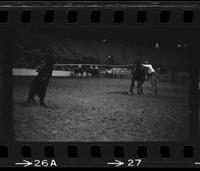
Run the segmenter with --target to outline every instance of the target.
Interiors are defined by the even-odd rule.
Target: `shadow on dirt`
[[[112,94],[121,95],[125,95],[130,96],[128,93],[128,91],[113,91],[111,92],[106,92],[106,94]],[[133,93],[132,95],[134,95]]]
[[[137,94],[137,92],[133,92],[132,94],[129,94],[128,91],[111,91],[113,92],[108,92],[105,94],[111,94],[120,95],[131,96],[142,97],[146,95],[144,94]]]
[[[158,94],[157,95],[150,89],[148,90],[143,94],[137,94],[137,92],[133,92],[132,94],[128,94],[128,91],[118,91],[106,92],[106,94],[124,95],[127,96],[141,97],[148,98],[155,98],[163,100],[178,100],[183,101],[186,99],[181,96],[179,97],[172,95],[174,94],[169,95],[171,94],[160,94],[158,90]]]
[[[38,103],[32,103],[22,102],[17,103],[22,107],[42,107],[43,108],[55,110],[59,108],[56,104],[55,104],[51,105],[53,104],[48,104],[45,106],[43,106]]]

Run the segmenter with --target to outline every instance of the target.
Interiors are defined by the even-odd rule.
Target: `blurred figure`
[[[128,94],[132,94],[133,89],[135,85],[135,81],[137,81],[137,93],[139,94],[143,94],[143,91],[142,86],[145,80],[145,71],[142,66],[139,60],[135,60],[133,65],[131,69],[132,77],[131,82],[131,86],[129,91]]]
[[[158,75],[156,71],[151,64],[147,61],[146,60],[144,64],[141,65],[147,69],[147,73],[149,76],[149,80],[153,89],[154,89],[155,94],[157,95],[157,90],[158,92],[157,85],[157,77]]]
[[[98,68],[98,66],[95,66],[94,73],[95,77],[98,77],[99,74],[97,73],[99,73]]]
[[[46,90],[50,79],[52,75],[54,60],[51,58],[50,58],[45,61],[42,61],[40,65],[37,68],[38,75],[36,77],[31,84],[31,85],[27,101],[27,103],[34,102],[35,102],[34,97],[36,95],[38,95],[40,99],[40,105],[45,106],[44,99],[46,94]]]
[[[136,68],[136,63],[135,60],[131,68],[131,77],[132,75],[131,80],[131,84],[130,89],[128,93],[128,94],[132,94],[133,89],[135,85],[135,75],[134,75]]]
[[[82,65],[80,63],[77,68],[76,66],[75,72],[74,70],[75,75],[79,77],[79,73],[81,78],[82,76],[83,78],[83,75],[84,71]]]
[[[157,70],[157,78],[160,82],[160,78],[161,68],[159,67],[157,67],[156,72]]]
[[[94,69],[92,65],[90,67],[89,73],[90,71],[91,76],[94,77]]]

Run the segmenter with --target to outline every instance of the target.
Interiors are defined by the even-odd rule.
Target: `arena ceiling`
[[[39,28],[41,29],[19,30],[17,34],[18,36],[17,40],[26,46],[26,44],[35,42],[36,43],[42,42],[53,49],[60,56],[71,59],[76,58],[76,55],[73,55],[73,51],[77,50],[84,49],[82,45],[88,46],[88,44],[92,45],[89,50],[83,50],[78,53],[84,56],[89,56],[102,59],[110,55],[116,56],[116,59],[122,64],[132,63],[137,54],[141,54],[141,60],[149,60],[153,62],[158,64],[179,65],[184,65],[188,63],[188,59],[192,56],[190,54],[197,45],[196,43],[197,39],[197,33],[198,29],[194,30],[187,35],[184,34],[186,28],[181,29],[177,28],[158,28],[151,27],[144,29],[139,28],[123,27],[77,27],[71,27],[67,29],[58,28],[56,29]],[[82,43],[83,44],[78,46],[76,42]],[[74,45],[69,45],[73,43],[75,41]]]

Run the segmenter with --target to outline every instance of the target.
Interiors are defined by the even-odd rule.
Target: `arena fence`
[[[188,84],[189,76],[187,73],[181,72],[167,72],[169,73],[162,74],[158,74],[158,79],[160,82],[171,83],[181,83]],[[110,69],[99,69],[99,73],[98,77],[105,78],[109,78],[126,79],[130,79],[131,77],[131,71],[127,69],[121,69],[123,70],[118,69],[114,70]],[[36,70],[35,69],[17,68],[13,68],[13,76],[36,76],[37,74]],[[81,77],[81,75],[75,75],[74,71],[57,70],[53,70],[53,77]],[[87,74],[84,72],[82,76],[83,77],[91,77],[91,74]]]

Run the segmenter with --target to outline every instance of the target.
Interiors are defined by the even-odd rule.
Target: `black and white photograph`
[[[0,54],[0,111],[2,111],[2,107],[3,103],[2,105],[3,101],[3,61],[2,54]]]
[[[189,102],[189,72],[187,48],[189,47],[188,43],[181,40],[171,42],[159,39],[159,35],[163,36],[164,33],[150,30],[134,29],[130,27],[117,28],[111,27],[84,27],[80,28],[70,27],[65,29],[56,28],[50,29],[32,29],[24,31],[18,31],[17,35],[16,54],[12,61],[13,87],[13,111],[14,133],[16,141],[39,142],[136,142],[181,141],[189,141],[190,137]]]
[[[3,99],[4,101],[3,96],[3,56],[1,51],[0,53],[0,141],[2,141],[4,125],[3,122],[5,118],[3,115]]]

